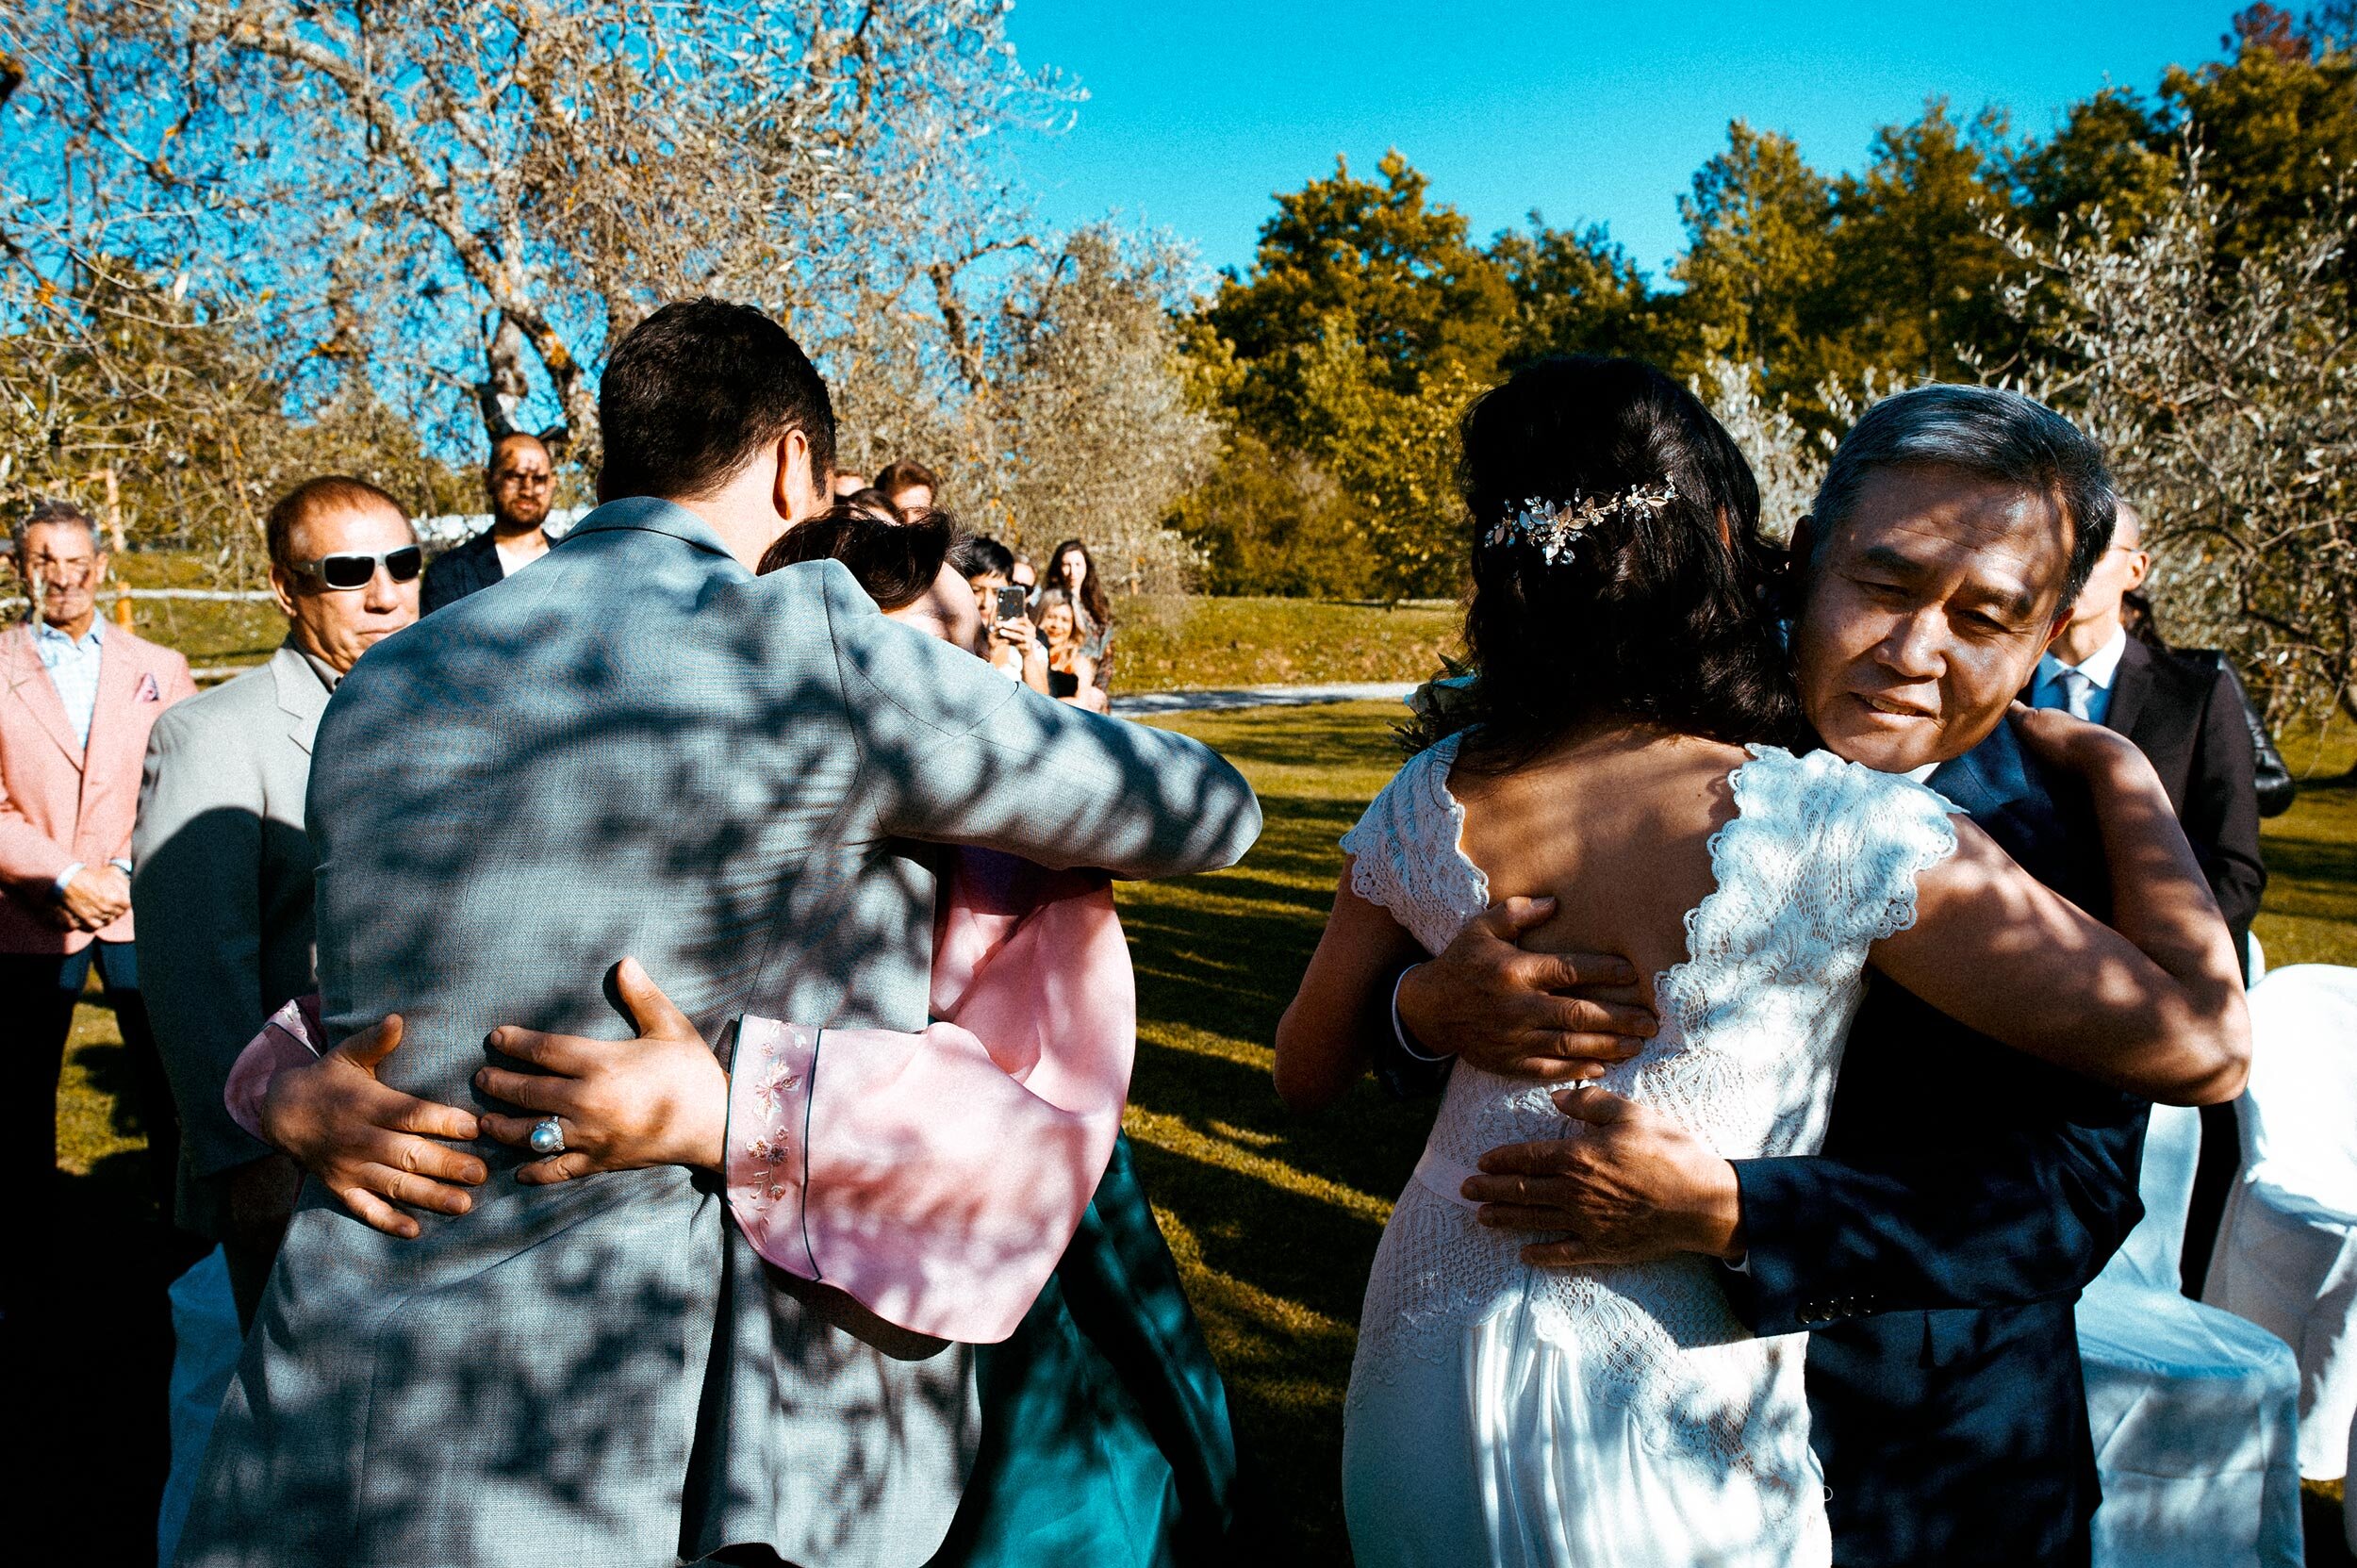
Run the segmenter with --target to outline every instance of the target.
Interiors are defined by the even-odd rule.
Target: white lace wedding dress
[[[1501,1145],[1574,1135],[1543,1085],[1494,1077],[1459,1064],[1424,1154],[1384,1232],[1367,1293],[1346,1411],[1343,1490],[1353,1551],[1361,1567],[1467,1568],[1485,1562],[1519,1568],[1789,1568],[1828,1563],[1831,1544],[1803,1388],[1804,1335],[1754,1339],[1732,1314],[1709,1259],[1561,1270],[1531,1269],[1517,1255],[1530,1236],[1484,1230],[1458,1191],[1483,1153]],[[1813,1152],[1820,1145],[1869,944],[1913,922],[1916,874],[1955,850],[1945,803],[1928,788],[1833,757],[1756,747],[1732,776],[1737,815],[1709,842],[1716,889],[1686,917],[1688,959],[1656,980],[1659,1032],[1640,1056],[1608,1071],[1603,1085],[1684,1123],[1727,1158]],[[1353,885],[1436,953],[1488,902],[1487,878],[1459,850],[1463,813],[1446,786],[1457,736],[1404,766],[1342,843],[1356,857]]]

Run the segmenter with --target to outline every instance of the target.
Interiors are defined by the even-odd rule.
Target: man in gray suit
[[[967,655],[883,618],[838,562],[750,571],[781,530],[824,507],[834,430],[824,384],[785,332],[751,309],[700,300],[658,310],[617,347],[601,388],[603,504],[533,569],[448,607],[371,656],[338,689],[322,722],[310,795],[323,1022],[335,1042],[399,1011],[403,1042],[378,1071],[392,1089],[455,1106],[472,1102],[486,1033],[503,1023],[619,1041],[636,1032],[589,981],[633,954],[717,1049],[743,1013],[912,1031],[926,1024],[937,844],[968,843],[1131,877],[1205,870],[1237,860],[1259,833],[1259,805],[1233,768],[1188,738],[1091,716],[1008,683]],[[921,1564],[942,1541],[973,1458],[977,1414],[971,1348],[882,1332],[840,1294],[771,1272],[726,1220],[716,1181],[675,1165],[609,1172],[548,1187],[513,1180],[526,1155],[488,1142],[449,1160],[489,1167],[463,1215],[427,1214],[412,1241],[372,1230],[307,1181],[218,1426],[179,1560],[186,1565],[498,1565],[542,1561],[665,1568],[683,1558],[847,1566]]]
[[[384,491],[355,479],[324,476],[300,485],[272,507],[266,525],[272,592],[288,623],[288,636],[268,663],[166,711],[150,734],[134,839],[133,909],[142,917],[141,967],[150,1016],[184,1127],[175,1193],[179,1226],[223,1243],[240,1321],[249,1325],[299,1185],[295,1165],[240,1131],[223,1108],[225,1075],[260,1021],[291,998],[314,991],[313,858],[303,815],[315,732],[331,692],[367,648],[419,619],[420,590],[416,540],[403,509]]]

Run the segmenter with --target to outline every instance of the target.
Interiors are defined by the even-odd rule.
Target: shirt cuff
[[[85,863],[76,862],[69,865],[54,879],[53,889],[55,894],[60,900],[64,898],[72,883],[86,867]]]
[[[730,1077],[725,1173],[729,1206],[740,1228],[765,1261],[799,1277],[814,1280],[821,1278],[803,1221],[808,1162],[809,1114],[822,1030],[749,1015],[741,1019]]]
[[[1722,1260],[1723,1266],[1733,1272],[1748,1277],[1751,1273],[1748,1251],[1733,1260]]]
[[[1399,994],[1407,974],[1418,966],[1411,965],[1401,972],[1395,981],[1391,999],[1390,1016],[1395,1041],[1401,1050],[1410,1059],[1426,1064],[1435,1064],[1451,1060],[1447,1053],[1437,1054],[1426,1051],[1416,1042],[1404,1025],[1399,1009]]]

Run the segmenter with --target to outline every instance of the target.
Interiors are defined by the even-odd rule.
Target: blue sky
[[[1984,0],[1653,5],[1335,3],[1331,0],[1017,0],[1010,31],[1027,63],[1060,66],[1090,92],[1070,132],[1023,140],[1020,166],[1044,217],[1063,227],[1114,211],[1193,240],[1206,268],[1246,264],[1274,193],[1328,171],[1338,151],[1369,173],[1387,146],[1397,145],[1483,238],[1538,207],[1558,226],[1600,220],[1653,272],[1683,243],[1675,202],[1735,116],[1795,136],[1812,163],[1829,172],[1858,167],[1876,126],[1916,117],[1927,94],[1944,94],[1966,115],[1991,102],[2010,108],[2016,127],[2043,134],[2068,104],[2110,81],[2151,92],[2165,64],[2215,58],[2233,0],[2065,0],[2039,5]]]

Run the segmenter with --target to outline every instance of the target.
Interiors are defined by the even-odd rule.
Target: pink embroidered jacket
[[[1012,1334],[1069,1245],[1112,1154],[1134,1058],[1135,988],[1128,953],[1106,879],[1087,872],[1053,872],[989,850],[962,850],[937,920],[931,1009],[938,1021],[918,1032],[823,1028],[747,1015],[740,1020],[731,1079],[725,1180],[731,1213],[764,1258],[789,1273],[842,1290],[887,1322],[941,1339],[993,1344]],[[284,1006],[239,1058],[223,1095],[232,1116],[258,1136],[261,1098],[274,1071],[315,1055],[321,1037],[313,997]]]

